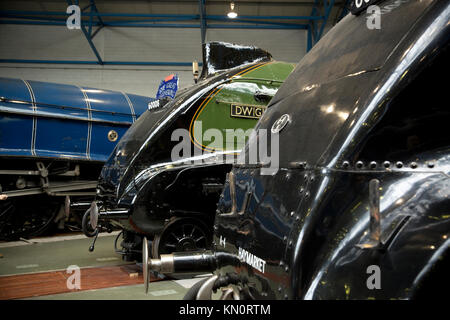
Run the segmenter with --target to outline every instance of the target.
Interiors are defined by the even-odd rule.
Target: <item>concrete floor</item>
[[[27,285],[37,285],[31,283],[24,283],[21,288],[17,289],[7,280],[16,281],[15,278],[32,278],[45,276],[43,272],[66,270],[69,265],[76,265],[82,270],[89,268],[96,268],[120,266],[130,267],[139,270],[139,277],[143,277],[141,268],[135,267],[136,263],[122,261],[121,256],[114,252],[114,243],[115,235],[105,234],[98,238],[94,252],[88,252],[92,240],[80,235],[34,239],[29,243],[22,241],[0,243],[0,281],[0,296],[8,290],[14,295],[14,290],[25,290]],[[94,300],[98,299],[117,300],[115,299],[125,300],[129,299],[134,300],[175,300],[182,299],[190,287],[206,275],[200,276],[189,275],[175,279],[165,279],[150,283],[148,295],[144,291],[144,284],[136,284],[142,280],[135,279],[133,285],[126,285],[90,290],[84,290],[47,295],[24,297],[26,299]],[[65,285],[66,278],[61,279]],[[136,273],[129,276],[137,277]],[[83,282],[83,274],[80,281]]]
[[[103,289],[82,291],[70,293],[65,293],[28,298],[26,299],[41,300],[101,300],[181,300],[187,291],[188,289],[170,280],[166,281],[161,281],[150,284],[149,293],[145,294],[143,285],[122,286]]]
[[[4,256],[0,260],[0,276],[36,272],[59,270],[65,269],[70,265],[78,265],[80,268],[85,267],[92,267],[127,264],[121,260],[121,256],[115,253],[113,248],[115,236],[113,235],[103,236],[98,238],[96,243],[94,252],[89,252],[88,249],[92,240],[83,236],[73,237],[63,237],[31,239],[37,243],[17,242],[7,242],[0,244],[0,253]]]

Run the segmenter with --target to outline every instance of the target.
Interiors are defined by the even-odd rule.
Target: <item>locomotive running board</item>
[[[55,196],[76,195],[95,195],[95,192],[87,192],[85,191],[81,192],[77,192],[77,190],[96,189],[98,182],[96,181],[81,181],[73,183],[67,184],[68,183],[63,184],[51,185],[45,189],[41,187],[36,188],[32,188],[21,190],[6,191],[1,193],[2,195],[6,195],[8,198],[21,196],[41,194],[44,193]]]

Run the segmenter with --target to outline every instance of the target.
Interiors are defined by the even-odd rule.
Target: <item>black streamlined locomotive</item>
[[[212,41],[203,46],[203,70],[197,84],[178,92],[172,101],[165,103],[157,103],[134,123],[120,141],[102,170],[97,189],[97,197],[89,213],[92,227],[114,225],[123,229],[122,249],[116,249],[128,260],[141,258],[141,238],[146,236],[152,239],[152,256],[157,257],[162,253],[209,248],[212,240],[212,228],[217,204],[227,172],[231,171],[231,164],[235,156],[243,147],[246,139],[269,102],[296,64],[274,61],[269,53],[259,48]],[[87,228],[86,234],[94,236],[97,229]],[[233,134],[231,140],[226,139],[230,130]]]
[[[450,208],[450,137],[447,126],[450,121],[446,78],[449,72],[450,2],[437,0],[415,1],[390,1],[377,1],[380,10],[381,28],[372,30],[367,27],[367,15],[363,12],[348,15],[339,23],[303,58],[272,100],[255,129],[271,129],[279,134],[279,171],[273,175],[261,175],[262,166],[234,165],[225,185],[214,223],[214,250],[166,255],[145,262],[144,269],[147,284],[148,269],[165,273],[196,270],[213,271],[214,275],[193,288],[186,297],[199,299],[210,298],[214,289],[225,288],[222,298],[278,299],[404,299],[439,296],[449,284]],[[249,141],[244,151],[250,148],[256,139]]]

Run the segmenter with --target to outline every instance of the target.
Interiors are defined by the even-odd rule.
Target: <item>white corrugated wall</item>
[[[172,73],[179,73],[181,88],[193,84],[191,67],[131,66],[63,65],[53,64],[1,64],[0,66],[0,76],[72,84],[116,90],[145,95],[154,96],[161,79]],[[131,61],[184,62],[201,61],[200,28],[131,28],[109,27],[101,29],[94,39],[95,46],[104,61]],[[96,58],[81,30],[70,30],[61,26],[38,26],[1,24],[0,29],[0,59],[61,60],[84,60],[95,61]],[[255,45],[271,52],[275,59],[297,63],[306,52],[306,31],[286,29],[208,29],[207,34],[207,41],[226,41],[240,44]]]

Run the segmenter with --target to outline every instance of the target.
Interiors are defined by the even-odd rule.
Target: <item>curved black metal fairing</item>
[[[230,192],[230,181],[225,185],[215,223],[215,244],[217,249],[240,257],[241,263],[220,268],[218,274],[237,272],[249,280],[248,288],[256,298],[353,299],[381,298],[411,298],[423,293],[429,280],[428,275],[448,264],[450,218],[448,214],[450,207],[450,140],[446,129],[450,119],[450,113],[446,105],[446,83],[441,80],[449,71],[449,62],[450,6],[447,1],[386,1],[381,3],[383,26],[381,30],[367,30],[365,16],[348,16],[327,34],[299,64],[280,89],[256,129],[269,129],[284,115],[289,115],[290,121],[279,133],[279,169],[275,175],[262,175],[261,169],[246,165],[232,168],[235,178],[234,192]],[[379,242],[376,246],[368,245],[371,232],[369,225],[369,185],[372,180],[379,181],[381,226]],[[372,266],[381,269],[381,290],[368,283]],[[230,214],[233,204],[245,210],[238,214]],[[442,286],[441,279],[434,278],[432,284]],[[252,146],[256,139],[246,144],[246,153]]]
[[[239,46],[225,43],[210,43],[205,46],[204,50],[205,60],[204,71],[208,76],[193,86],[180,92],[175,99],[161,107],[147,110],[126,133],[117,145],[103,169],[99,180],[97,200],[101,201],[107,209],[124,208],[132,208],[137,198],[142,199],[148,190],[144,188],[152,177],[174,166],[170,153],[178,141],[172,141],[172,134],[175,129],[183,128],[189,130],[189,126],[198,107],[219,86],[230,81],[236,75],[245,70],[259,66],[261,62],[270,62],[271,56],[266,52],[254,47]],[[178,169],[182,169],[182,163]],[[142,195],[137,197],[138,193]]]

